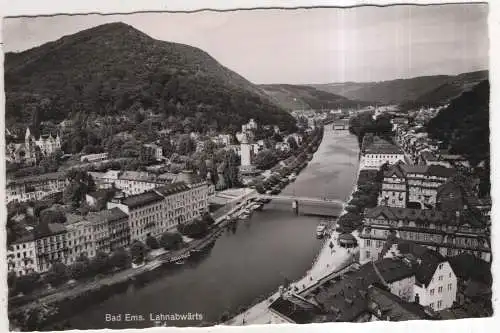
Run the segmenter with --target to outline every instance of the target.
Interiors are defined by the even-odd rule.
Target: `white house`
[[[7,259],[8,268],[9,272],[14,272],[18,276],[26,275],[38,271],[38,267],[35,242],[34,235],[31,233],[17,240],[8,247],[7,255]]]

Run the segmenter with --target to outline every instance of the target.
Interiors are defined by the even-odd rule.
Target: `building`
[[[244,167],[250,167],[252,164],[252,158],[253,156],[251,142],[245,133],[243,133],[243,134],[240,141],[241,153],[241,166]]]
[[[43,226],[39,225],[35,230],[36,250],[36,262],[38,266],[38,272],[44,272],[49,269],[53,262],[58,261],[65,262],[67,249],[66,236],[67,232],[65,226],[61,224],[54,223]]]
[[[34,272],[38,272],[39,269],[37,260],[36,249],[35,241],[33,233],[28,233],[22,237],[18,239],[9,246],[7,252],[7,264],[9,272],[14,272],[17,276],[21,276],[29,274]]]
[[[379,205],[384,205],[392,207],[400,207],[404,208],[410,206],[415,207],[417,206],[422,209],[429,209],[435,207],[438,188],[446,182],[456,173],[455,169],[448,168],[438,165],[409,165],[399,162],[394,165],[384,172],[384,179],[382,185],[382,189],[378,199]]]
[[[360,164],[362,169],[379,169],[384,163],[394,164],[400,161],[403,162],[405,161],[405,157],[403,151],[395,145],[372,145],[363,150]]]
[[[109,202],[107,205],[108,209],[118,208],[123,212],[129,216],[128,224],[130,231],[130,241],[133,242],[134,240],[145,241],[147,236],[160,234],[162,227],[166,223],[166,218],[163,214],[164,198],[163,196],[154,191],[148,191],[142,193],[129,196],[124,199],[117,202]]]
[[[309,323],[332,322],[365,322],[377,320],[389,320],[393,321],[417,319],[428,319],[432,317],[421,305],[414,303],[413,289],[416,280],[414,267],[411,262],[398,258],[387,258],[367,263],[359,267],[355,267],[341,276],[336,277],[310,290],[297,294],[290,291],[284,291],[278,299],[270,305],[273,322],[280,323]]]
[[[208,211],[208,207],[209,193],[213,192],[213,186],[209,185],[204,182],[196,184],[189,185],[184,182],[178,182],[160,187],[154,190],[165,198],[163,204],[163,212],[165,220],[161,227],[160,233],[176,227],[180,223],[184,223],[192,221],[195,218],[200,217],[202,213]]]
[[[145,160],[146,161],[152,161],[150,160],[160,161],[164,158],[163,153],[163,148],[160,146],[154,143],[150,143],[148,144],[144,144],[141,149],[141,159]]]
[[[408,125],[409,120],[407,119],[409,118],[398,117],[396,117],[391,119],[391,123],[393,126],[392,130],[394,131],[397,130],[398,127]]]
[[[128,215],[118,208],[113,208],[94,213],[90,213],[87,218],[93,228],[95,246],[98,251],[111,252],[120,247],[125,247],[129,245],[131,239]]]
[[[414,268],[415,276],[415,283],[413,289],[413,296],[415,301],[423,306],[427,306],[436,311],[440,311],[452,307],[457,298],[457,277],[447,259],[437,252],[411,242],[403,241],[399,241],[396,239],[392,241],[390,240],[386,246],[387,251],[383,258],[401,257],[410,262]]]
[[[90,258],[94,257],[96,255],[97,249],[95,245],[92,225],[89,222],[85,217],[71,214],[66,214],[67,221],[65,224],[65,243],[66,247],[65,256],[61,261],[69,265],[77,261],[78,257],[84,256]]]
[[[103,188],[115,187],[115,188],[123,191],[127,195],[136,195],[148,191],[165,184],[165,180],[161,179],[155,175],[147,172],[113,170],[109,170],[106,172],[88,172],[92,176],[98,187]]]
[[[360,236],[362,241],[360,245],[360,262],[365,262],[378,257],[382,253],[386,239],[396,236],[401,239],[425,246],[438,252],[445,257],[462,253],[470,253],[486,261],[491,261],[491,247],[489,243],[489,234],[488,227],[482,216],[467,208],[460,211],[441,211],[433,209],[424,210],[418,209],[378,206],[378,207],[366,209],[364,213],[364,226]]]
[[[80,157],[81,162],[86,162],[84,163],[90,162],[94,162],[103,161],[108,159],[108,153],[104,152],[105,153],[100,153],[84,155]]]
[[[15,201],[20,202],[35,200],[40,200],[47,195],[62,191],[63,191],[69,182],[64,172],[55,172],[53,173],[48,173],[44,174],[11,179],[7,181],[6,192],[6,196],[7,202]]]
[[[37,134],[28,127],[25,134],[25,153],[27,160],[36,156],[36,148],[37,146],[42,156],[48,156],[55,153],[57,151],[61,150],[61,140],[59,134],[53,137],[52,133],[45,135]]]

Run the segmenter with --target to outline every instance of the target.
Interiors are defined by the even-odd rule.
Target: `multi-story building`
[[[360,167],[363,169],[379,169],[384,163],[394,164],[400,161],[403,162],[405,161],[405,157],[403,151],[396,146],[387,142],[382,142],[378,141],[375,137],[375,141],[371,143],[364,142],[363,144],[361,156]]]
[[[13,272],[18,276],[26,275],[35,272],[39,269],[37,260],[36,251],[35,241],[33,233],[28,233],[11,244],[8,248],[7,254],[8,262],[8,271]]]
[[[61,149],[61,140],[58,133],[55,137],[51,133],[47,135],[38,135],[38,137],[27,127],[25,135],[25,147],[26,155],[28,158],[36,155],[36,151],[35,147],[39,147],[42,156],[48,156],[52,154]]]
[[[81,156],[80,159],[81,162],[94,162],[103,161],[107,159],[108,159],[108,153],[106,152],[103,153],[89,154]]]
[[[48,270],[53,262],[58,261],[65,262],[68,249],[66,239],[67,231],[65,226],[61,224],[56,223],[50,224],[44,226],[40,225],[35,229],[36,249],[37,263],[39,272],[44,272]]]
[[[453,305],[457,296],[457,277],[448,260],[437,252],[418,245],[414,243],[391,238],[386,245],[385,243],[386,254],[382,253],[385,258],[396,258],[401,257],[412,262],[415,272],[415,281],[412,292],[414,301],[423,306],[427,306],[434,310],[438,311],[449,308]]]
[[[65,237],[66,241],[66,255],[63,261],[67,264],[72,264],[82,255],[90,258],[95,256],[97,250],[95,246],[93,230],[92,226],[85,217],[76,215],[69,214],[66,216],[67,220],[65,225],[66,229]]]
[[[163,205],[163,209],[165,220],[161,227],[163,230],[161,232],[173,228],[178,224],[188,222],[200,216],[200,215],[208,210],[208,199],[213,189],[213,185],[209,185],[205,182],[189,185],[183,182],[178,182],[155,189],[156,192],[162,195],[165,199]]]
[[[436,251],[445,256],[456,255],[462,253],[470,253],[486,261],[491,261],[491,249],[488,239],[488,227],[482,216],[467,208],[460,211],[442,211],[431,209],[426,210],[382,206],[366,209],[364,215],[364,227],[360,235],[362,242],[360,257],[361,263],[377,258],[383,250],[385,241],[395,235],[399,238],[425,246]]]
[[[134,195],[149,191],[157,187],[164,185],[166,181],[154,175],[147,172],[127,171],[109,170],[106,172],[88,172],[92,176],[97,185],[101,188],[107,188],[111,186],[123,191],[127,195]]]
[[[163,159],[163,148],[160,146],[154,143],[150,143],[148,144],[144,144],[141,149],[141,158],[146,161],[153,160],[159,161]]]
[[[118,208],[129,216],[129,221],[130,237],[131,241],[136,240],[145,241],[148,235],[156,236],[163,232],[162,224],[166,223],[163,211],[164,201],[164,197],[156,192],[154,191],[148,191],[143,193],[130,196],[118,202],[109,202],[107,205],[108,209]]]
[[[6,194],[7,202],[14,201],[21,202],[33,200],[40,200],[45,196],[53,193],[63,191],[69,182],[64,172],[55,172],[45,174],[12,179],[7,181]]]
[[[437,165],[409,165],[399,162],[389,168],[384,174],[384,179],[382,185],[382,189],[378,199],[379,205],[384,205],[392,207],[408,207],[410,203],[423,209],[428,209],[436,206],[436,199],[438,188],[454,175],[456,170]]]
[[[131,238],[129,222],[129,216],[118,208],[113,208],[106,210],[102,211],[98,214],[92,215],[89,219],[100,219],[106,221],[105,228],[108,228],[107,232],[102,233],[108,237],[102,240],[110,244],[102,247],[109,248],[109,251],[113,251],[120,247],[125,247],[129,245]]]

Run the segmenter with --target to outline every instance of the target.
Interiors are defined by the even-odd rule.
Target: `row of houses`
[[[189,185],[182,182],[157,187],[153,190],[111,201],[107,205],[107,209],[84,216],[74,215],[68,215],[66,224],[53,223],[46,225],[40,225],[10,245],[7,253],[9,270],[19,275],[24,275],[33,272],[46,272],[54,261],[60,261],[66,264],[72,264],[80,255],[84,254],[90,258],[96,255],[98,251],[110,252],[119,247],[125,247],[135,240],[145,241],[148,236],[156,237],[164,232],[175,228],[180,223],[186,223],[198,217],[208,210],[208,199],[212,192],[209,185],[202,183]]]
[[[42,175],[36,175],[11,179],[7,179],[6,190],[6,199],[7,203],[12,202],[23,202],[35,200],[40,200],[49,195],[54,193],[63,191],[69,182],[64,172],[55,172],[51,173],[47,173]]]

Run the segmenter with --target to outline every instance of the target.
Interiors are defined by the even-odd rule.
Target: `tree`
[[[254,160],[254,164],[260,169],[268,169],[276,164],[277,162],[276,154],[271,150],[269,149],[264,149],[257,154]]]
[[[47,282],[53,286],[58,286],[64,283],[68,280],[69,276],[69,272],[67,267],[64,263],[60,262],[56,262],[51,265],[51,266],[45,278]]]
[[[110,257],[110,265],[118,269],[124,269],[130,267],[131,259],[131,257],[127,251],[122,247],[115,250]]]
[[[148,235],[146,239],[146,245],[150,248],[154,250],[159,248],[159,244],[157,239],[154,237],[150,235]]]
[[[194,142],[188,134],[184,134],[180,136],[177,146],[177,152],[181,155],[188,155],[194,151],[195,149],[195,144]]]
[[[181,224],[177,225],[177,230],[183,235],[194,238],[200,238],[204,236],[208,233],[208,226],[207,222],[200,219],[196,219],[189,223]]]
[[[203,212],[202,218],[201,216],[202,221],[206,223],[206,224],[210,226],[214,224],[215,222],[215,221],[211,215],[207,212],[205,212],[204,214]]]
[[[101,251],[97,251],[96,255],[91,259],[90,264],[90,271],[95,272],[93,273],[100,274],[105,273],[110,270],[111,266],[109,262],[109,257],[105,252]]]
[[[145,245],[145,244],[138,240],[136,240],[130,245],[130,250],[132,261],[135,264],[139,264],[143,263],[147,253],[147,249]]]
[[[83,277],[88,276],[89,268],[89,264],[83,261],[75,261],[69,268],[70,275],[71,279],[78,280],[82,279]]]
[[[182,236],[178,233],[166,232],[161,235],[159,243],[165,250],[175,250],[179,249],[182,244]]]
[[[289,136],[287,139],[287,143],[289,144],[290,148],[292,151],[297,150],[299,146],[298,145],[297,141],[296,140],[293,136]]]

